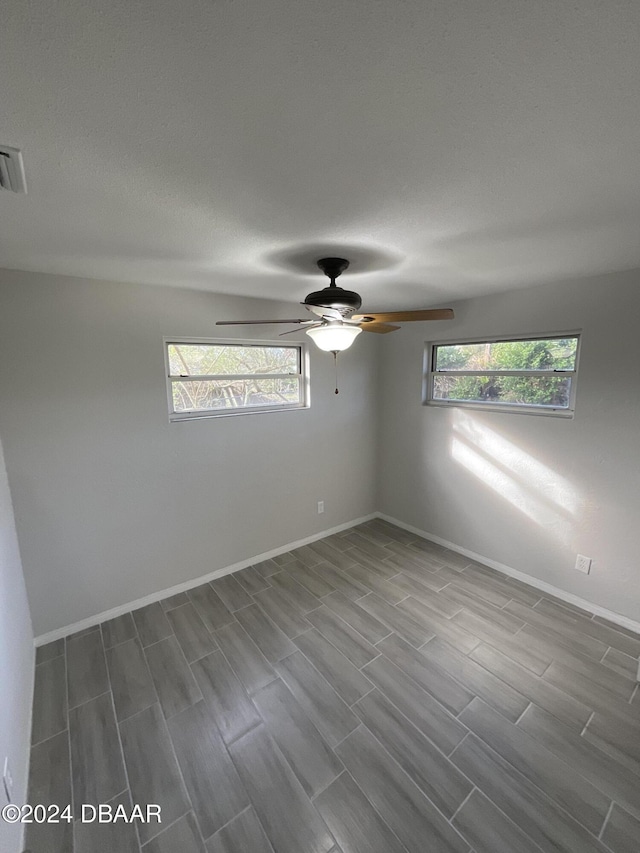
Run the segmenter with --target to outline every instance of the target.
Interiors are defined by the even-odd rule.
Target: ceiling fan
[[[453,319],[454,313],[451,308],[356,314],[362,303],[360,295],[336,285],[336,280],[349,266],[349,260],[342,258],[328,257],[317,260],[317,265],[330,280],[329,286],[309,294],[301,304],[317,317],[310,319],[295,319],[244,321],[218,321],[215,325],[250,325],[295,324],[298,328],[283,332],[280,336],[295,333],[302,327],[321,350],[336,353],[349,348],[361,330],[385,335],[400,328],[396,323],[419,321]]]

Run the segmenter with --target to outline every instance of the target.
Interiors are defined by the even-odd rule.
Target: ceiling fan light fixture
[[[339,352],[348,349],[352,344],[356,337],[361,333],[362,329],[355,325],[345,325],[338,323],[329,323],[318,327],[309,329],[305,333],[310,336],[319,349],[329,352]]]

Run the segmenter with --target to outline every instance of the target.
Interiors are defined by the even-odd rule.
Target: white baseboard
[[[158,591],[146,596],[84,619],[77,622],[36,637],[34,641],[36,647],[98,625],[103,622],[144,606],[198,586],[209,581],[243,569],[267,559],[271,558],[365,522],[377,517],[377,513],[372,513],[363,517],[355,519],[255,556],[163,590]]]
[[[640,634],[640,622],[602,607],[528,574],[491,559],[381,512],[375,512],[342,524],[231,565],[127,603],[39,636],[33,641],[37,647],[94,626],[128,612],[198,586],[209,581],[243,569],[254,564],[342,531],[377,517],[428,540],[468,557],[508,576],[513,577],[531,586],[619,625]]]
[[[406,523],[385,513],[377,512],[375,516],[428,540],[461,554],[504,574],[517,579],[537,589],[551,594],[560,599],[583,609],[590,613],[604,618],[620,626],[640,634],[640,622],[600,606],[528,574],[459,546],[440,537]]]

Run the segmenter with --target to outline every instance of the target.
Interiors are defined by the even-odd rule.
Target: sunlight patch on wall
[[[513,506],[568,547],[571,543],[577,515],[581,505],[580,494],[569,481],[493,430],[478,422],[466,412],[455,412],[453,426],[454,435],[451,444],[451,457]]]

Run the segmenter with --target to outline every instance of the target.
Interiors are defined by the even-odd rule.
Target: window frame
[[[164,336],[163,341],[168,409],[170,422],[177,422],[197,420],[208,418],[231,417],[287,411],[299,411],[310,407],[309,374],[309,356],[306,342],[294,341],[285,342],[269,340],[225,338],[214,338],[183,336]],[[173,394],[173,383],[187,379],[204,381],[219,379],[245,379],[252,376],[258,376],[268,378],[298,378],[301,395],[301,402],[289,404],[249,407],[242,407],[231,409],[202,409],[179,412],[174,411]],[[299,372],[295,374],[227,374],[195,375],[187,377],[171,375],[170,369],[169,348],[170,344],[257,347],[272,347],[297,349]]]
[[[472,338],[450,339],[426,342],[425,347],[423,377],[423,405],[447,408],[464,408],[485,411],[527,415],[557,417],[569,419],[574,418],[581,346],[583,331],[574,329],[570,331],[508,335],[481,336]],[[563,339],[561,338],[577,338],[575,366],[573,370],[434,370],[436,351],[437,347],[452,345],[469,345],[489,343]],[[511,403],[490,403],[469,401],[441,400],[433,397],[434,378],[439,375],[472,376],[566,376],[571,378],[569,399],[567,407],[548,406],[535,404],[519,405]]]

